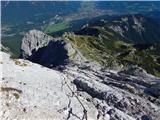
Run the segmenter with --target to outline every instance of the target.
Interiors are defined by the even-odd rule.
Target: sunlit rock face
[[[21,54],[23,58],[27,58],[27,57],[31,56],[33,51],[37,51],[39,48],[44,47],[48,45],[49,41],[53,40],[53,39],[52,37],[47,35],[40,31],[34,30],[30,30],[24,37],[22,41],[21,49],[22,53]]]
[[[25,35],[22,41],[21,50],[21,58],[27,59],[33,62],[38,63],[47,67],[55,67],[55,66],[67,64],[68,61],[72,60],[76,62],[79,62],[86,59],[81,55],[79,51],[75,49],[74,48],[71,44],[71,43],[66,40],[64,40],[61,38],[54,38],[40,31],[35,30],[31,30],[30,32]]]
[[[0,65],[1,71],[3,67],[1,86],[1,99],[2,107],[0,117],[1,120],[12,119],[46,119],[67,120],[65,119],[74,120],[83,119],[94,120],[99,119],[103,120],[118,119],[131,120],[142,119],[150,119],[159,120],[160,118],[159,114],[160,108],[159,92],[160,90],[158,86],[160,79],[148,74],[142,69],[138,67],[131,67],[125,70],[121,71],[116,71],[103,69],[95,63],[86,62],[79,64],[70,64],[66,65],[64,71],[56,71],[31,62],[26,60],[20,59],[11,59],[8,53],[0,52],[3,57],[0,61]],[[142,75],[139,73],[143,73]]]

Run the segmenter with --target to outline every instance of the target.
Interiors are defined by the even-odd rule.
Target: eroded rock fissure
[[[87,117],[87,111],[84,105],[80,99],[79,99],[78,95],[76,95],[75,91],[73,91],[71,87],[67,82],[67,78],[66,80],[65,76],[61,75],[63,76],[63,80],[65,81],[63,85],[62,83],[62,88],[64,84],[68,87],[72,94],[72,96],[76,98],[81,106],[82,106],[83,110],[83,114],[84,112],[82,119],[83,120],[88,120]],[[72,109],[71,107],[69,111],[68,110],[69,114],[67,118],[67,120],[69,119],[71,114],[75,116],[77,115],[73,114]],[[71,100],[69,103],[69,107],[70,105]],[[77,118],[79,118],[78,116]]]

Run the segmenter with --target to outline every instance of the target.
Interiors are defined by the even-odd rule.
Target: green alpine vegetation
[[[60,22],[62,23],[51,24],[47,26],[44,28],[44,32],[49,34],[60,31],[67,29],[69,27],[69,23],[67,22]]]
[[[6,38],[1,41],[2,42],[2,46],[3,44],[7,49],[8,47],[9,51],[13,53],[12,56],[14,58],[18,58],[20,53],[21,41],[21,40],[23,37],[19,35],[14,35],[16,36],[8,37],[4,37]],[[14,43],[13,41],[14,39]]]
[[[89,59],[97,62],[103,65],[104,66],[111,68],[119,68],[126,67],[129,65],[134,64],[132,65],[137,65],[143,68],[149,73],[160,77],[160,44],[146,43],[145,39],[143,38],[146,38],[146,36],[152,36],[148,34],[147,35],[142,37],[145,42],[143,43],[137,43],[138,40],[141,40],[142,36],[136,30],[133,32],[137,32],[137,41],[133,42],[131,38],[135,35],[129,36],[124,36],[120,33],[114,30],[111,26],[113,22],[99,21],[97,22],[93,24],[93,23],[77,31],[73,32],[69,32],[64,34],[63,37],[72,42],[72,43],[75,47],[81,51],[84,56]],[[153,24],[152,27],[156,27]],[[122,26],[118,28],[120,30]],[[158,33],[155,35],[158,36]],[[159,39],[156,36],[157,40]],[[144,28],[145,30],[145,25]],[[130,34],[129,32],[128,35]]]

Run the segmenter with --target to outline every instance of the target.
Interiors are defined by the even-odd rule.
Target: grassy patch
[[[17,100],[18,98],[19,100],[20,96],[18,93],[13,93],[13,94]]]
[[[9,87],[1,87],[1,91],[3,92],[7,92],[14,91],[14,93],[13,94],[16,99],[19,99],[20,97],[21,92],[22,94],[22,90],[19,90],[15,88]]]
[[[64,30],[68,28],[69,27],[69,23],[67,22],[62,22],[60,23],[52,24],[47,26],[44,28],[44,32],[50,34],[48,33],[52,33]]]
[[[91,48],[90,40],[93,39],[94,41],[95,37],[94,39],[89,36],[81,36],[83,35],[79,36],[78,36],[70,34],[70,35],[67,36],[67,40],[68,38],[75,46],[75,47],[79,49],[86,58],[91,59],[97,60],[97,56],[93,56],[93,52],[99,52],[97,50],[92,47]]]
[[[15,91],[21,94],[22,92],[22,90],[19,90],[15,88],[9,87],[1,87],[1,91],[4,92]]]
[[[15,64],[21,66],[27,66],[28,64],[24,62],[20,62],[19,60],[14,59]]]
[[[64,37],[72,42],[75,47],[88,59],[94,61],[99,62],[99,63],[104,65],[107,66],[112,66],[112,62],[114,62],[113,58],[111,61],[110,59],[114,57],[106,57],[110,54],[107,50],[103,42],[98,39],[99,38],[95,36],[83,35],[77,35],[69,33],[64,36]]]
[[[14,35],[16,36],[2,38],[2,42],[1,40],[3,46],[9,48],[9,52],[10,50],[13,54],[13,57],[16,58],[18,58],[20,54],[20,50],[21,44],[22,36],[18,35]]]

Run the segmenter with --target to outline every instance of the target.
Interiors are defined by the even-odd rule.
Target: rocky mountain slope
[[[125,41],[128,39],[113,29],[107,21],[102,20],[93,24],[88,24],[78,31],[63,34],[61,37],[55,38],[40,31],[34,30],[29,31],[24,37],[22,41],[20,59],[16,59],[10,58],[10,56],[4,48],[0,53],[2,57],[0,60],[0,70],[2,71],[0,87],[2,110],[0,114],[0,119],[4,120],[9,119],[28,119],[32,120],[37,119],[75,120],[160,120],[160,78],[154,76],[146,72],[149,72],[153,74],[159,73],[159,46],[152,44],[147,45],[145,44],[135,44]]]
[[[79,49],[85,57],[91,60],[96,61],[104,66],[108,67],[112,69],[120,69],[124,67],[126,67],[131,64],[140,66],[141,67],[148,71],[147,72],[157,76],[160,76],[160,69],[159,71],[160,66],[159,62],[160,50],[159,40],[160,36],[160,32],[158,28],[159,24],[148,19],[149,18],[144,17],[141,15],[125,15],[127,16],[122,16],[113,20],[108,21],[103,19],[99,21],[89,24],[86,25],[79,30],[78,30],[73,33],[66,33],[62,36],[66,39],[68,39],[75,45],[77,49]]]
[[[128,40],[126,41],[131,41],[131,42],[140,44],[141,43],[159,43],[160,41],[159,37],[160,31],[158,28],[160,27],[160,24],[152,19],[150,18],[145,17],[139,14],[135,14],[137,15],[127,15],[121,16],[110,23],[109,27],[116,32],[122,36]]]
[[[43,67],[43,66],[21,59],[11,59],[7,53],[1,52],[0,53],[2,57],[0,61],[0,67],[2,71],[1,86],[1,107],[0,120],[15,119],[19,120],[24,119],[37,120],[41,119],[72,120],[77,120],[81,119],[86,120],[134,120],[138,119],[143,120],[160,120],[160,101],[159,99],[160,95],[160,91],[159,87],[160,83],[160,79],[146,73],[143,69],[136,67],[130,67],[129,69],[122,71],[115,71],[104,69],[100,66],[96,64],[88,62],[81,62],[81,64],[69,63],[71,64],[66,65],[63,71],[59,71]]]
[[[123,15],[111,17],[110,19],[106,17],[105,19],[105,17],[100,20],[94,21],[95,22],[90,21],[89,26],[89,28],[92,27],[103,27],[106,31],[110,32],[120,38],[127,42],[130,42],[138,44],[151,43],[160,43],[159,37],[160,31],[158,28],[159,28],[160,24],[155,20],[149,17],[141,15],[142,14],[131,14],[127,15]],[[92,33],[91,29],[88,29],[87,25],[86,27],[82,27],[84,28],[76,33],[78,33],[92,35],[96,32],[95,28],[93,32]],[[94,35],[96,35],[102,31],[99,29],[97,34]]]

